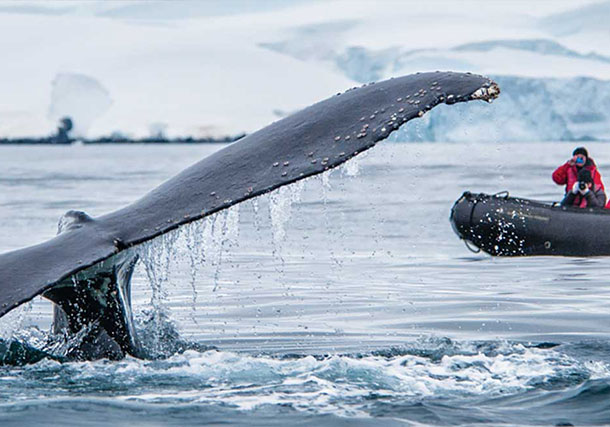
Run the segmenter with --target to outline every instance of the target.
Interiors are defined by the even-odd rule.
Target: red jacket
[[[565,185],[565,191],[566,193],[572,189],[574,185],[578,180],[578,170],[576,166],[567,162],[556,169],[552,174],[552,178],[555,183],[559,185]],[[605,188],[600,174],[592,158],[588,158],[584,168],[590,171],[594,181],[595,188],[601,188],[605,193]]]
[[[564,198],[561,203],[562,206],[574,206],[582,208],[590,207],[591,208],[602,208],[606,207],[606,196],[604,192],[601,188],[593,187],[584,195],[579,193],[575,194],[571,191],[567,192]]]

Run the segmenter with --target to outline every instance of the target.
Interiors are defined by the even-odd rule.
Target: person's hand
[[[579,181],[575,182],[573,186],[571,191],[573,194],[577,194],[580,190],[579,185]]]
[[[576,156],[574,156],[570,158],[567,162],[568,164],[572,166],[576,164]]]

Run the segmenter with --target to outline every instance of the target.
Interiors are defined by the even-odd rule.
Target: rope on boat
[[[476,254],[481,252],[481,248],[477,247],[476,246],[476,250],[472,248],[473,243],[466,239],[463,239],[464,242],[467,249],[472,252]]]
[[[509,192],[508,190],[504,190],[497,193],[493,194],[493,197],[500,198],[508,199],[510,196]]]

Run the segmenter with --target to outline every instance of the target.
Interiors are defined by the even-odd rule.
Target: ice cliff
[[[512,76],[491,76],[501,87],[503,95],[490,106],[480,104],[458,105],[448,108],[442,107],[427,115],[417,122],[400,130],[393,140],[426,141],[483,141],[487,140],[518,141],[610,140],[610,82],[591,78],[581,77],[564,79],[548,78],[531,78]]]
[[[417,71],[436,70],[478,71],[487,74],[500,84],[502,95],[494,104],[493,108],[483,105],[472,104],[446,109],[442,108],[427,116],[419,123],[401,129],[394,139],[424,141],[449,140],[454,141],[498,139],[508,141],[610,140],[610,81],[588,76],[551,77],[486,73],[484,60],[476,57],[481,53],[492,53],[500,50],[505,52],[505,59],[520,63],[522,74],[527,74],[533,56],[538,61],[559,61],[567,59],[585,64],[610,65],[610,57],[590,52],[585,54],[573,50],[551,40],[536,39],[532,40],[497,40],[463,44],[447,50],[431,49],[410,50],[392,49],[369,50],[362,47],[349,47],[338,53],[327,53],[319,60],[337,69],[356,82],[365,83]],[[287,43],[274,43],[264,47],[293,56],[302,58],[307,54]],[[489,71],[502,72],[504,67],[497,67]]]

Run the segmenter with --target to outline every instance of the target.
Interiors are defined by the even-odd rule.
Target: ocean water
[[[566,160],[577,143],[486,143],[384,143],[339,169],[251,201],[135,249],[142,256],[133,283],[133,304],[140,336],[156,359],[151,360],[125,359],[121,361],[67,362],[41,357],[32,349],[46,346],[51,318],[50,303],[38,299],[0,319],[0,426],[23,425],[262,425],[601,425],[610,423],[610,370],[609,263],[607,259],[551,257],[500,259],[470,252],[452,231],[447,217],[453,203],[465,189],[493,193],[508,189],[514,195],[544,200],[560,200],[563,190],[550,181],[551,170]],[[59,216],[69,209],[79,209],[95,216],[126,205],[180,170],[221,147],[217,145],[0,147],[0,253],[33,244],[55,236]],[[610,151],[605,143],[587,143],[603,174],[610,174]],[[19,360],[10,360],[8,347],[30,352]]]

